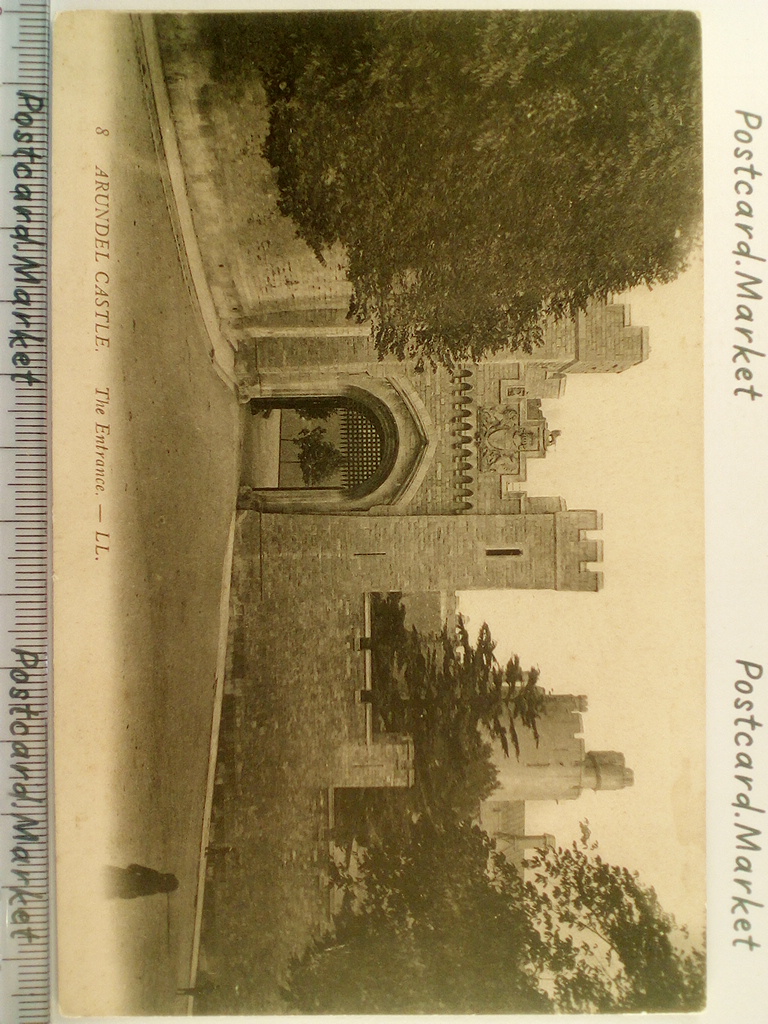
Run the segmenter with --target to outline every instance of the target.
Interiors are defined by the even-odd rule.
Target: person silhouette
[[[123,868],[108,865],[105,869],[105,888],[107,898],[130,899],[162,893],[169,893],[175,891],[180,883],[173,873],[162,873],[154,869],[134,863]]]

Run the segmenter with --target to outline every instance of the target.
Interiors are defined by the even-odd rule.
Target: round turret
[[[617,790],[632,786],[634,782],[634,772],[625,766],[625,759],[623,754],[613,751],[589,751],[586,756],[583,765],[582,784],[584,788],[596,790]]]

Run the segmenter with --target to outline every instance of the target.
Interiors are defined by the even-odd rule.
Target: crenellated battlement
[[[647,328],[631,326],[630,306],[621,304],[606,304],[592,303],[586,313],[579,313],[575,322],[575,344],[574,361],[567,368],[569,372],[582,373],[619,373],[646,360],[649,354],[649,333]]]
[[[586,751],[582,716],[587,710],[586,696],[565,695],[547,695],[537,723],[538,743],[530,730],[518,730],[520,757],[503,758],[495,749],[495,761],[499,774],[500,790],[493,795],[495,800],[546,800],[577,799],[584,789],[601,790],[615,790],[634,785],[633,771],[625,766],[624,754],[612,751]]]
[[[557,514],[556,519],[556,530],[555,545],[557,573],[555,589],[564,590],[595,591],[601,589],[603,581],[602,573],[588,567],[593,564],[602,562],[603,554],[602,541],[588,536],[588,532],[602,529],[602,516],[594,511],[581,510]]]

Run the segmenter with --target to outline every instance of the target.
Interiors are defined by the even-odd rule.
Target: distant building
[[[555,837],[550,834],[528,835],[526,829],[524,800],[516,801],[489,799],[481,805],[478,823],[485,832],[495,840],[497,851],[503,854],[507,861],[522,871],[524,858],[530,857],[535,850],[555,846]]]
[[[624,755],[611,751],[586,751],[583,730],[582,713],[587,711],[587,698],[583,696],[553,695],[547,698],[537,725],[539,739],[537,744],[531,729],[518,728],[520,751],[519,757],[512,750],[508,758],[498,749],[495,759],[500,787],[494,798],[512,801],[523,800],[569,800],[578,798],[584,789],[599,790],[615,790],[633,785],[633,771],[625,766]]]
[[[553,836],[528,836],[525,827],[525,803],[531,801],[556,801],[577,799],[584,790],[616,790],[632,786],[634,782],[633,770],[626,767],[624,755],[613,751],[586,751],[582,736],[583,728],[582,714],[588,710],[586,696],[549,695],[537,723],[538,745],[530,729],[518,728],[520,753],[518,758],[512,750],[508,758],[494,745],[494,760],[498,770],[499,789],[480,806],[479,824],[496,840],[498,849],[519,868],[527,851],[554,844]]]

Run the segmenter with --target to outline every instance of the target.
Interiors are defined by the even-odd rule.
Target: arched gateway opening
[[[389,475],[396,460],[398,441],[396,425],[385,406],[375,414],[365,403],[346,397],[305,399],[251,399],[249,405],[253,416],[268,420],[274,417],[276,421],[271,433],[278,446],[270,481],[264,480],[264,489],[290,490],[340,490],[348,500],[361,499],[376,489]]]
[[[286,380],[264,381],[245,398],[250,411],[245,430],[239,506],[269,511],[303,512],[364,511],[376,506],[407,501],[413,493],[431,455],[427,415],[420,402],[390,380],[357,375],[338,375],[331,379],[294,381]]]

